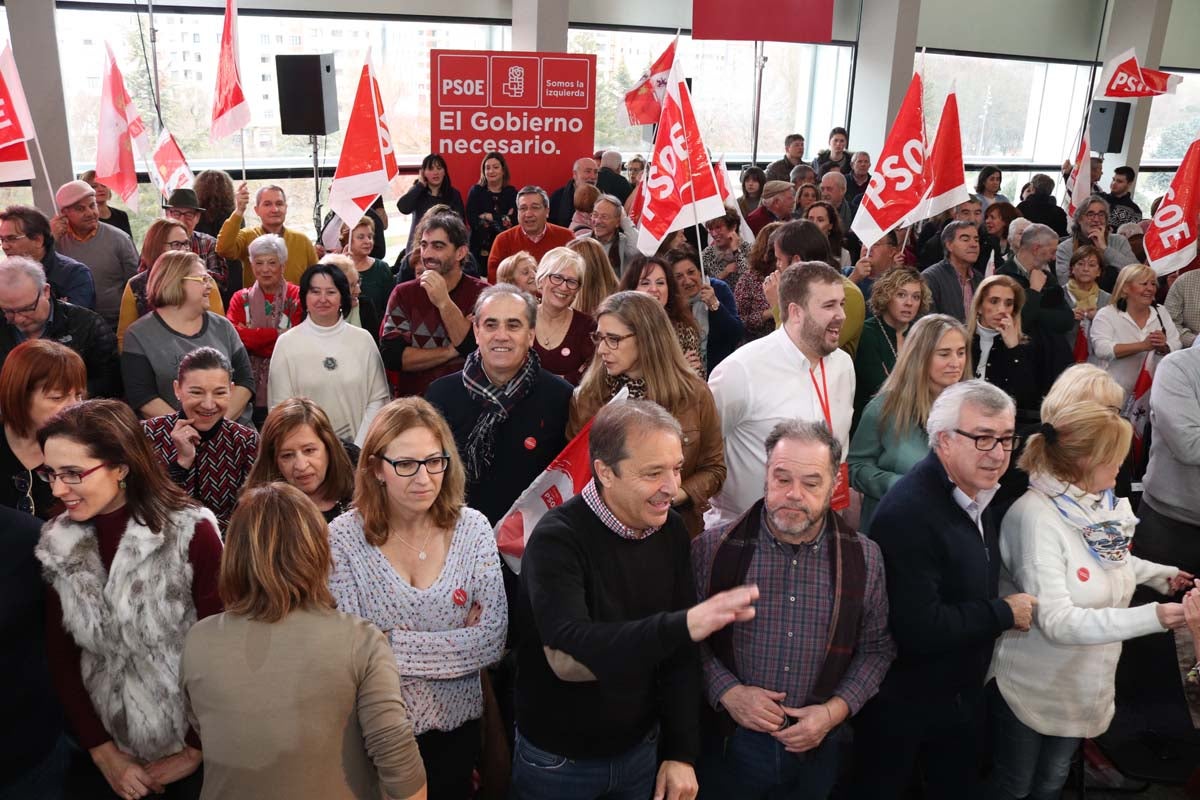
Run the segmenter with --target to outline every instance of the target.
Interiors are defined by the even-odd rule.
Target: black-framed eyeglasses
[[[6,308],[0,309],[0,312],[7,318],[11,318],[16,316],[34,313],[37,309],[43,296],[42,292],[39,292],[32,303],[26,306],[18,308]]]
[[[613,350],[618,349],[623,341],[633,337],[637,334],[632,333],[623,335],[613,334],[605,334],[595,331],[588,335],[594,345],[599,346],[603,343]]]
[[[19,495],[17,499],[16,509],[24,513],[31,514],[35,514],[35,506],[32,494],[32,475],[27,471],[12,476],[14,487]]]
[[[445,472],[448,468],[451,460],[448,453],[423,459],[391,459],[382,455],[377,456],[380,460],[391,465],[397,477],[411,477],[417,474],[420,468],[424,466],[428,474],[437,474]]]
[[[68,470],[56,473],[47,467],[40,467],[34,471],[38,478],[51,485],[57,480],[67,485],[78,485],[89,475],[103,468],[111,466],[107,463],[102,463],[94,467],[82,471]]]
[[[191,245],[189,240],[183,240],[181,241],[168,241],[164,242],[164,250],[185,251],[190,250]]]
[[[991,435],[975,435],[959,429],[954,429],[954,432],[974,441],[975,447],[978,451],[988,452],[993,450],[998,442],[1004,452],[1011,452],[1019,446],[1022,437],[1017,435],[1005,437],[998,437]]]
[[[558,273],[553,273],[546,276],[550,283],[556,286],[565,286],[569,289],[576,290],[582,285],[580,279],[570,278]]]

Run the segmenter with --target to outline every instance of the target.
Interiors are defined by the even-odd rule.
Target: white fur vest
[[[35,554],[43,566],[43,574],[61,599],[64,627],[82,651],[80,666],[84,686],[104,727],[120,749],[149,761],[180,751],[188,728],[180,679],[181,656],[186,633],[197,619],[191,591],[193,572],[187,553],[197,524],[202,519],[217,527],[215,517],[205,508],[191,508],[173,514],[160,534],[131,519],[120,541],[109,572],[104,571],[93,526],[73,522],[65,513],[45,524]]]

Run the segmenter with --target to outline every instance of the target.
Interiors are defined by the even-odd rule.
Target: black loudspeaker
[[[1091,149],[1098,153],[1118,153],[1122,150],[1129,117],[1130,103],[1104,100],[1093,101],[1090,122],[1090,139]]]
[[[334,54],[328,53],[307,55],[276,55],[276,61],[281,129],[283,134],[309,136],[331,134],[339,129],[334,63]]]

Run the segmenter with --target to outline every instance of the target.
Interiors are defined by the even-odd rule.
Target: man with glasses
[[[165,217],[175,220],[184,225],[190,238],[190,249],[204,260],[206,269],[213,278],[222,296],[223,302],[227,304],[233,291],[228,282],[229,269],[228,262],[216,252],[217,243],[215,237],[195,230],[205,208],[199,206],[197,194],[193,189],[175,189],[163,205]]]
[[[591,217],[592,237],[604,247],[609,261],[618,277],[622,275],[626,267],[632,260],[640,255],[634,240],[622,231],[622,221],[624,217],[624,208],[616,196],[603,194],[595,201]]]
[[[25,205],[11,205],[0,212],[0,243],[6,256],[21,256],[37,260],[42,264],[46,278],[58,299],[94,310],[96,299],[95,284],[90,270],[85,264],[56,252],[49,219],[36,208]]]
[[[90,267],[95,285],[96,295],[95,309],[110,327],[115,330],[119,319],[121,297],[127,281],[137,273],[138,263],[137,251],[129,236],[115,227],[101,224],[94,189],[81,179],[63,184],[56,193],[55,200],[58,213],[51,221],[51,229],[61,253]]]
[[[912,782],[914,769],[922,769],[928,798],[973,797],[983,714],[984,684],[996,637],[1008,629],[1029,630],[1036,599],[1024,593],[997,598],[1001,560],[998,543],[999,512],[989,505],[1019,441],[1015,432],[1015,407],[1012,399],[999,388],[978,379],[947,387],[934,402],[926,426],[931,452],[884,495],[872,520],[871,535],[884,555],[891,632],[899,652],[875,697],[858,713],[855,726],[854,798],[900,798]]]
[[[575,238],[569,229],[549,222],[549,200],[546,191],[538,186],[529,185],[522,188],[517,195],[517,206],[518,225],[498,234],[489,252],[487,268],[489,281],[496,284],[498,265],[506,258],[522,251],[528,252],[539,263],[543,255],[556,247],[565,246]]]
[[[60,300],[47,280],[41,264],[31,258],[15,256],[0,260],[0,310],[4,314],[0,326],[0,364],[11,350],[25,340],[43,338],[62,344],[80,354],[87,371],[88,396],[119,398],[122,394],[118,351],[114,333],[99,315],[88,309]]]

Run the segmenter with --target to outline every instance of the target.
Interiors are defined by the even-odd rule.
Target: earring
[[[127,484],[126,480],[124,478],[120,479],[118,483],[118,487],[123,490],[127,488]]]

